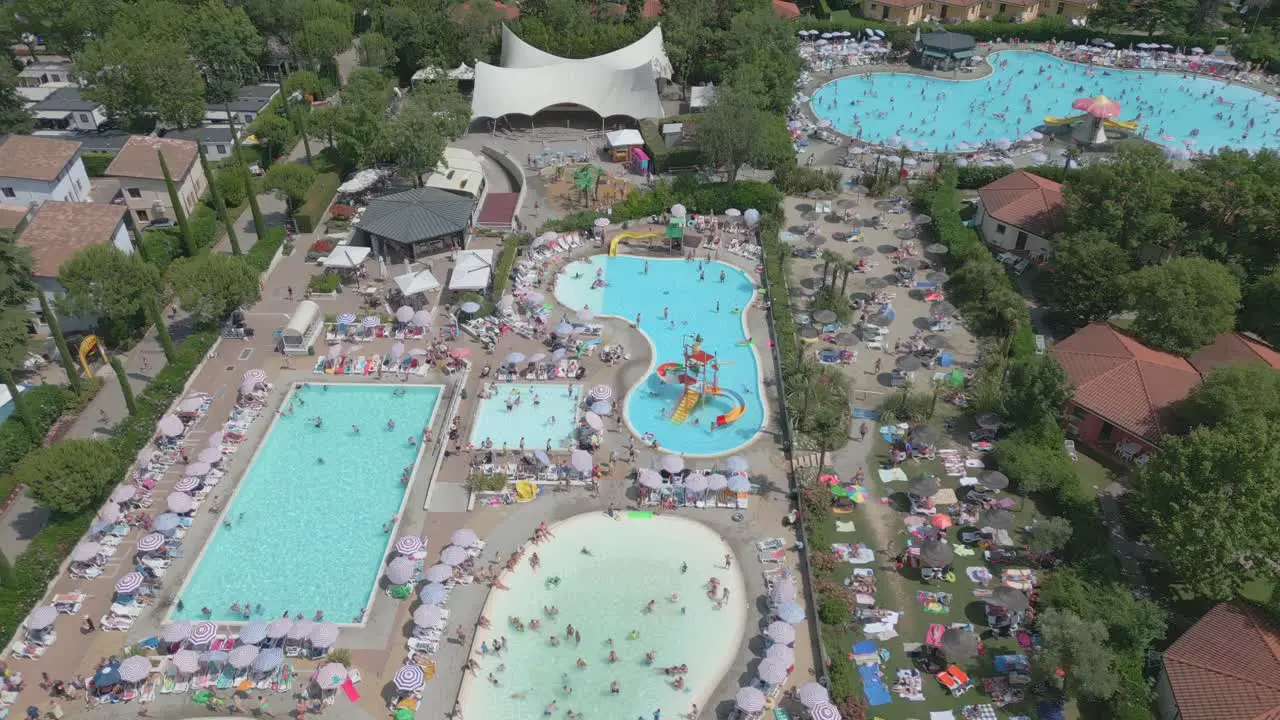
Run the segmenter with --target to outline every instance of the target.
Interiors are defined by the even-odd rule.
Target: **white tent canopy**
[[[281,331],[280,335],[283,351],[292,354],[305,354],[315,341],[323,324],[324,317],[321,313],[319,307],[314,301],[304,300],[298,303],[297,308],[287,324]]]
[[[606,133],[606,138],[608,145],[612,148],[623,148],[644,145],[644,140],[640,132],[635,129],[624,129]]]
[[[570,65],[585,65],[616,70],[629,70],[646,64],[653,70],[653,78],[670,79],[672,75],[672,66],[665,52],[663,36],[660,26],[656,26],[647,34],[630,45],[612,52],[591,58],[579,59],[564,58],[543,51],[523,41],[504,24],[502,34],[501,63],[504,68],[518,69]]]
[[[533,115],[552,106],[571,104],[587,108],[603,117],[622,116],[638,119],[660,117],[664,114],[655,79],[647,65],[621,70],[608,67],[570,62],[561,65],[525,68],[504,68],[478,62],[476,69],[476,82],[472,103],[472,118],[497,118],[507,115]]]
[[[494,251],[490,249],[458,251],[455,255],[455,265],[449,280],[448,289],[458,291],[471,291],[482,290],[488,287],[492,273]]]
[[[469,67],[465,63],[461,63],[458,68],[453,69],[446,74],[450,79],[457,80],[470,80],[474,79],[475,72],[473,68]]]
[[[343,183],[338,187],[337,192],[345,194],[364,192],[375,184],[385,176],[385,172],[377,169],[366,169],[358,172],[350,179]]]
[[[371,252],[371,248],[351,246],[337,246],[323,262],[324,268],[331,268],[348,269],[357,267],[367,259]]]
[[[428,268],[418,271],[412,272],[395,277],[394,280],[401,293],[406,296],[438,290],[441,285]]]

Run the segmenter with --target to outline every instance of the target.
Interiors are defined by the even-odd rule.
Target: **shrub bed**
[[[504,239],[501,253],[495,267],[491,295],[496,298],[501,298],[510,279],[510,274],[521,246],[527,243],[527,239],[519,236],[510,236]]]
[[[85,167],[87,175],[91,177],[100,177],[104,176],[108,167],[114,159],[116,155],[110,153],[88,152],[81,152],[80,157]]]
[[[970,165],[965,167],[957,167],[957,188],[963,190],[971,190],[980,188],[1010,174],[1010,169],[1006,167],[986,167]],[[1069,172],[1062,165],[1054,164],[1052,165],[1038,165],[1025,167],[1021,169],[1031,173],[1060,183],[1064,182]]]
[[[718,214],[729,208],[746,209],[755,208],[764,216],[781,212],[783,195],[776,188],[767,183],[756,181],[739,181],[735,183],[716,183],[699,185],[694,178],[680,178],[673,183],[659,181],[651,189],[633,190],[626,199],[613,205],[611,217],[614,222],[621,222],[665,214],[674,204],[683,204],[691,214]],[[600,213],[589,211],[546,222],[542,229],[562,232],[589,229]]]
[[[295,212],[294,217],[300,232],[312,232],[323,218],[341,182],[340,176],[336,173],[326,172],[318,175],[311,185],[303,202]]]
[[[284,227],[276,226],[268,229],[267,236],[258,239],[245,256],[250,265],[260,273],[266,271],[285,238]]]

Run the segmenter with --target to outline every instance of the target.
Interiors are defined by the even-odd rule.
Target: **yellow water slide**
[[[1044,118],[1045,125],[1068,125],[1090,118],[1086,113],[1074,116],[1066,117],[1058,117],[1048,116]],[[1104,121],[1106,127],[1112,129],[1121,129],[1131,131],[1136,131],[1139,127],[1137,122],[1129,121],[1121,121],[1108,119]]]
[[[687,387],[678,404],[673,412],[671,419],[673,423],[683,423],[699,399],[699,392],[691,387]]]
[[[661,238],[665,235],[661,232],[635,232],[627,231],[618,234],[611,240],[609,254],[611,256],[616,256],[620,242],[627,240],[638,239],[648,239],[651,245],[654,238]]]

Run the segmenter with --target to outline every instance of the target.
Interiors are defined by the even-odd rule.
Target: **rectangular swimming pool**
[[[284,612],[312,617],[319,609],[328,621],[354,623],[369,601],[396,530],[384,531],[384,525],[400,515],[408,489],[401,476],[419,462],[424,428],[430,426],[442,390],[439,386],[308,384],[293,389],[283,402],[284,415],[276,417],[178,597],[183,605],[172,612],[171,619],[201,619],[207,607],[217,621],[243,621],[229,607],[234,603],[254,605],[253,620],[277,618]]]
[[[480,447],[486,439],[491,440],[495,449],[505,447],[515,450],[523,438],[527,450],[545,449],[548,440],[554,450],[563,450],[572,438],[577,425],[578,405],[582,397],[582,386],[568,383],[518,384],[506,384],[498,383],[493,397],[479,399],[470,440],[471,444]],[[569,388],[573,388],[573,397],[569,396]]]

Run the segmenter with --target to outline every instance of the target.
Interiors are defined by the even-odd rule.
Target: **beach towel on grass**
[[[877,706],[889,704],[893,698],[882,680],[879,665],[860,665],[858,669],[863,683],[863,690],[869,706]]]
[[[903,468],[893,468],[891,469],[879,469],[878,474],[879,478],[882,483],[896,482],[898,481],[905,482],[909,479]]]

